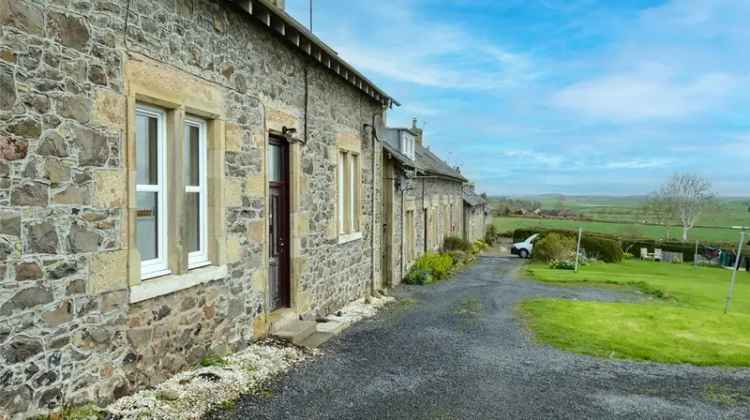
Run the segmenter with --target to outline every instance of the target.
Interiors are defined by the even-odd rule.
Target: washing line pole
[[[579,227],[578,231],[578,235],[576,251],[575,270],[575,272],[578,272],[579,264],[580,247],[582,234],[582,228]]]
[[[732,275],[731,281],[724,312],[726,314],[728,313],[730,308],[736,282],[736,275],[739,268],[741,257],[742,247],[744,242],[745,236],[745,231],[743,230],[740,235],[740,240],[738,245],[734,268]]]

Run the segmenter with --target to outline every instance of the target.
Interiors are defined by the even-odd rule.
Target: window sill
[[[141,284],[130,288],[130,296],[129,303],[133,304],[169,294],[226,277],[228,270],[226,265],[221,266],[210,266],[192,270],[187,273],[178,275],[170,275],[145,281]]]
[[[355,232],[353,233],[347,234],[343,234],[339,235],[338,240],[338,244],[343,244],[351,242],[362,239],[364,233],[360,232]]]

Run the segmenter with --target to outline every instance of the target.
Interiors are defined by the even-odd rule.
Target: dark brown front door
[[[289,194],[288,143],[283,139],[271,137],[269,142],[268,159],[269,192],[270,196],[269,211],[269,267],[270,305],[272,310],[290,306],[290,262],[289,239],[290,235],[289,222]]]

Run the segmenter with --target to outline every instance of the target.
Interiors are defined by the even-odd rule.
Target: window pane
[[[201,168],[199,163],[200,159],[199,147],[200,143],[200,131],[199,127],[188,125],[187,124],[185,132],[185,155],[184,164],[186,185],[193,186],[200,186],[200,180],[199,176]]]
[[[200,206],[199,193],[186,193],[186,232],[185,245],[188,252],[195,252],[200,250]]]
[[[282,171],[281,165],[282,167],[281,157],[282,159],[282,150],[281,146],[272,144],[269,145],[268,158],[268,172],[269,180],[273,182],[278,182],[283,180],[281,175]]]
[[[136,115],[136,183],[140,185],[154,185],[158,184],[158,166],[157,162],[158,156],[158,119],[150,116],[140,115]]]
[[[339,233],[345,233],[345,180],[345,173],[344,169],[345,159],[345,154],[339,152],[338,161],[338,211],[339,229]]]
[[[158,222],[158,193],[152,192],[137,192],[136,195],[137,212],[136,217],[136,238],[137,248],[141,256],[142,261],[152,260],[159,257],[158,248],[158,233],[159,229]]]
[[[349,161],[350,165],[349,176],[349,215],[351,223],[351,230],[354,231],[359,230],[356,222],[357,205],[356,200],[357,191],[356,178],[357,171],[356,167],[357,163],[357,155],[351,155]]]

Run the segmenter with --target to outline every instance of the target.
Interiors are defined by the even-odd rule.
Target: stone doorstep
[[[342,321],[328,320],[325,322],[319,322],[316,327],[317,332],[322,333],[329,333],[334,335],[338,335],[350,326],[351,326],[351,322],[347,321]]]
[[[277,331],[285,329],[286,326],[299,320],[299,316],[290,308],[284,308],[273,311],[269,315],[270,332],[273,336]]]
[[[313,349],[317,348],[331,339],[337,336],[351,325],[351,322],[345,321],[328,321],[324,322],[318,322],[316,325],[316,332],[311,335],[301,342],[301,346]]]
[[[316,332],[316,321],[303,321],[295,320],[286,322],[275,331],[272,335],[281,339],[291,342],[296,345],[300,345],[307,338]]]
[[[315,333],[306,338],[300,345],[307,348],[313,349],[317,348],[328,341],[332,338],[336,336],[336,334],[321,332],[315,332]]]

